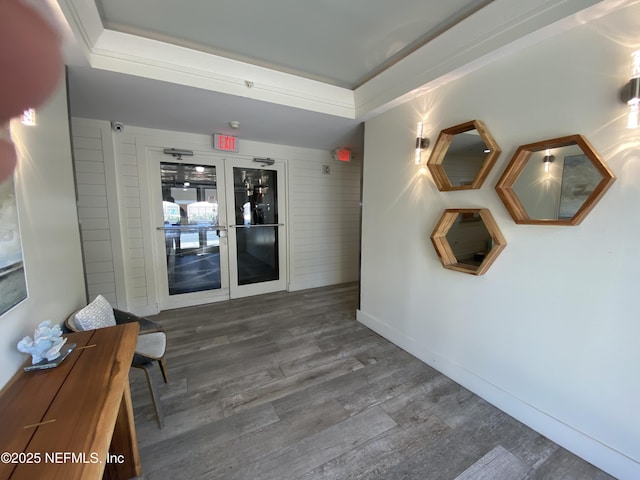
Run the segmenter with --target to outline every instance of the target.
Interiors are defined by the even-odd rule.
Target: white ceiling
[[[312,0],[271,0],[267,2],[254,0],[214,1],[207,2],[195,0],[144,0],[128,1],[98,0],[96,4],[105,28],[184,46],[351,89],[356,88],[396,61],[462,20],[493,0]]]
[[[254,0],[214,1],[196,0],[56,0],[81,55],[68,54],[70,107],[72,116],[120,121],[128,125],[205,134],[230,132],[229,121],[240,121],[241,127],[234,133],[242,139],[326,149],[342,146],[360,147],[362,139],[362,121],[414,95],[439,85],[512,51],[583,22],[585,15],[601,15],[624,0],[406,0],[272,0],[265,2]]]

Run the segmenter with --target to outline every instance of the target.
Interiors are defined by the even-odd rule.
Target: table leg
[[[122,401],[119,410],[110,447],[110,462],[107,463],[105,471],[105,478],[110,479],[127,479],[141,475],[142,471],[135,427],[130,389],[128,381],[125,384]]]

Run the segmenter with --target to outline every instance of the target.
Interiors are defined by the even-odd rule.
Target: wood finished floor
[[[167,361],[171,383],[163,384],[159,369],[154,371],[165,414],[165,427],[161,431],[156,422],[142,370],[132,369],[130,379],[144,479],[238,479],[242,480],[335,479],[507,480],[516,479],[609,479],[613,478],[541,436],[355,321],[358,285],[350,284],[290,293],[285,292],[203,306],[168,311],[152,318],[163,324],[168,334]]]

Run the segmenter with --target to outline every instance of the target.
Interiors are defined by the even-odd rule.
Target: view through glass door
[[[200,162],[177,162],[160,153],[156,153],[155,173],[152,177],[160,180],[154,186],[155,191],[152,196],[156,201],[159,222],[156,249],[156,265],[160,265],[158,282],[159,288],[159,309],[172,308],[229,299],[228,270],[228,257],[226,239],[226,222],[224,168],[221,160],[204,159]]]
[[[161,310],[205,303],[286,289],[284,217],[283,166],[268,166],[240,160],[189,157],[188,161],[176,161],[159,152],[150,152],[150,172],[152,180],[151,195],[155,209],[156,226],[155,263],[159,266],[157,278],[159,306]]]
[[[270,165],[247,161],[234,161],[226,164],[227,192],[233,192],[233,199],[229,199],[227,217],[230,221],[229,230],[230,278],[231,297],[236,298],[286,289],[286,246],[284,200],[284,164]]]

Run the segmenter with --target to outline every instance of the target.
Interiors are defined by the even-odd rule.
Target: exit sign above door
[[[215,150],[225,151],[230,152],[238,152],[238,138],[234,136],[222,134],[214,133],[213,136],[213,146]]]

